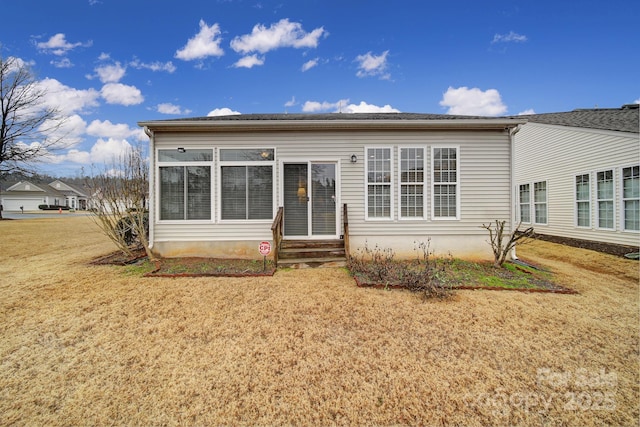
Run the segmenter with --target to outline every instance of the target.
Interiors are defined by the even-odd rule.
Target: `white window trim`
[[[175,146],[166,146],[156,147],[155,154],[155,180],[154,191],[156,195],[155,199],[156,221],[157,224],[210,224],[215,223],[214,206],[214,197],[215,169],[216,151],[213,147],[191,146],[179,146],[187,150],[205,150],[212,149],[212,161],[177,161],[165,162],[159,160],[159,151],[164,150],[178,150],[178,145]],[[209,166],[211,170],[211,176],[210,189],[211,187],[210,210],[211,214],[210,219],[206,220],[197,219],[197,220],[186,219],[178,220],[173,219],[169,220],[164,220],[160,219],[160,201],[161,197],[160,192],[160,167],[174,167],[176,166]]]
[[[586,230],[587,229],[593,229],[593,176],[592,172],[576,173],[573,178],[574,207],[574,226],[577,228]],[[589,177],[589,192],[587,200],[578,200],[577,198],[576,177],[586,175]],[[587,202],[589,207],[588,209],[589,213],[589,226],[582,226],[578,224],[578,202]]]
[[[398,207],[398,219],[402,221],[422,221],[426,219],[427,209],[427,166],[428,168],[427,159],[428,147],[421,145],[404,145],[398,146],[397,155],[398,168],[397,179],[397,189],[398,199],[397,203]],[[402,216],[402,184],[403,186],[402,177],[402,167],[401,163],[402,159],[401,153],[403,149],[423,149],[423,180],[421,184],[423,188],[423,216]],[[420,185],[420,183],[405,183],[408,185]]]
[[[236,224],[259,223],[272,223],[277,211],[277,200],[276,196],[277,187],[276,183],[277,155],[276,148],[271,146],[229,146],[225,147],[216,147],[216,157],[218,161],[216,169],[219,177],[216,188],[216,214],[217,222],[221,224]],[[222,208],[221,204],[222,198],[222,172],[221,170],[223,166],[272,166],[272,215],[270,219],[222,219]],[[221,161],[220,150],[226,149],[239,150],[245,149],[249,150],[264,149],[272,149],[274,152],[274,159],[267,161]]]
[[[461,160],[460,145],[455,145],[443,144],[441,145],[432,145],[430,149],[430,189],[431,194],[430,198],[431,206],[431,219],[435,221],[453,221],[460,220],[461,216],[460,208],[461,180]],[[434,150],[444,148],[456,148],[456,183],[435,183],[434,176]],[[435,217],[435,185],[451,185],[456,184],[456,216],[452,217]]]
[[[532,205],[531,201],[532,197],[532,183],[526,182],[517,184],[517,218],[519,223],[526,224],[532,224]],[[521,203],[520,186],[527,185],[529,186],[529,198],[526,204],[529,206],[529,221],[521,221],[522,214],[521,216],[522,211],[521,206],[524,203]]]
[[[617,226],[616,197],[616,181],[617,183],[616,174],[617,168],[612,167],[595,171],[594,176],[594,181],[595,215],[595,228],[599,230],[606,231],[615,231]],[[613,191],[612,199],[598,199],[598,173],[612,171]],[[611,201],[613,208],[613,225],[611,228],[607,227],[600,227],[600,215],[599,202],[602,201]]]
[[[623,169],[628,168],[639,166],[638,162],[633,164],[624,165],[619,168],[619,187],[620,191],[619,214],[619,219],[621,226],[622,231],[626,233],[640,234],[640,230],[630,230],[625,228],[625,216],[624,203],[627,199],[624,198],[624,182]],[[633,198],[629,200],[634,200]]]
[[[394,205],[394,187],[393,183],[394,173],[394,150],[393,146],[365,146],[363,155],[364,163],[364,195],[365,217],[365,221],[391,221],[395,218]],[[369,149],[390,149],[390,179],[389,183],[379,184],[380,185],[389,185],[390,191],[390,217],[370,217],[368,207],[368,159],[367,154]]]
[[[531,205],[532,209],[532,218],[533,224],[538,225],[548,225],[549,221],[549,205],[548,201],[549,197],[549,185],[548,180],[542,180],[536,181],[531,183],[531,191],[532,201]],[[536,202],[535,193],[535,184],[544,183],[545,183],[545,202]],[[544,204],[546,208],[545,210],[546,212],[545,216],[546,222],[537,222],[536,211],[536,204]]]

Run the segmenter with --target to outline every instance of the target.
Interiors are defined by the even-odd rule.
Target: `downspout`
[[[154,164],[155,154],[155,145],[154,132],[150,130],[146,125],[144,129],[145,134],[149,137],[150,141],[149,146],[150,147],[149,154],[149,225],[149,240],[148,238],[149,249],[153,249],[154,243],[154,227],[155,221],[151,214],[155,214],[155,193],[153,184],[155,181],[155,168]]]
[[[511,233],[513,233],[515,229],[516,225],[517,209],[516,210],[517,202],[517,193],[515,179],[515,134],[520,131],[522,125],[518,125],[515,127],[510,129],[509,133],[511,156],[510,178],[511,196]],[[514,245],[511,251],[510,256],[511,260],[518,260],[516,252],[516,248]]]

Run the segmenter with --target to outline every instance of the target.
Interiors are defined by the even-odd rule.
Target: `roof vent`
[[[636,103],[632,103],[634,104],[625,104],[620,108],[623,109],[638,109],[640,106],[640,104]]]

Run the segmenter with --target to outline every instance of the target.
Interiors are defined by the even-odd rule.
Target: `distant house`
[[[484,258],[492,257],[487,233],[480,225],[498,219],[513,223],[514,192],[511,131],[525,121],[518,118],[496,118],[419,114],[394,113],[390,114],[244,115],[139,122],[150,137],[150,240],[153,252],[161,256],[211,256],[259,258],[258,247],[261,241],[269,241],[277,251],[289,241],[314,243],[329,239],[348,242],[351,253],[366,246],[392,249],[400,257],[414,257],[416,244],[431,238],[431,248],[441,255],[451,252],[454,256]]]
[[[3,191],[2,195],[2,201],[3,209],[7,211],[21,211],[21,207],[26,211],[31,211],[38,210],[40,205],[49,205],[64,206],[73,209],[86,209],[88,197],[82,190],[70,184],[65,183],[60,180],[56,180],[49,184],[37,183],[33,183],[29,181],[22,181],[15,184]]]
[[[640,246],[640,145],[639,122],[640,112],[638,104],[609,109],[583,109],[567,112],[519,116],[529,121],[515,136],[515,173],[518,197],[517,208],[518,219],[525,224],[535,226],[536,233],[633,246]]]
[[[21,211],[21,207],[26,211],[30,211],[39,210],[38,206],[43,204],[52,205],[59,205],[64,203],[65,195],[46,184],[37,184],[27,181],[21,181],[6,189],[2,194],[2,201],[3,209],[7,211]]]
[[[56,180],[48,185],[59,191],[65,195],[65,206],[75,209],[86,210],[89,197],[85,190],[75,185],[61,181],[62,180]]]

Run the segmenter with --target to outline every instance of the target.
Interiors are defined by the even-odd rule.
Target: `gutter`
[[[155,206],[155,193],[153,188],[153,184],[155,181],[155,168],[154,164],[155,152],[155,143],[154,132],[145,125],[144,132],[150,138],[149,147],[150,147],[149,154],[149,224],[149,235],[148,239],[149,249],[153,249],[154,243],[154,226],[155,222],[151,215],[152,211],[155,215],[155,209],[151,208]]]
[[[406,120],[345,119],[323,120],[292,120],[282,119],[274,120],[200,120],[150,121],[138,122],[139,126],[159,131],[271,131],[338,130],[410,130],[433,129],[464,130],[472,130],[493,129],[498,130],[511,129],[526,122],[525,120],[505,119],[444,119],[426,120],[422,119]]]

